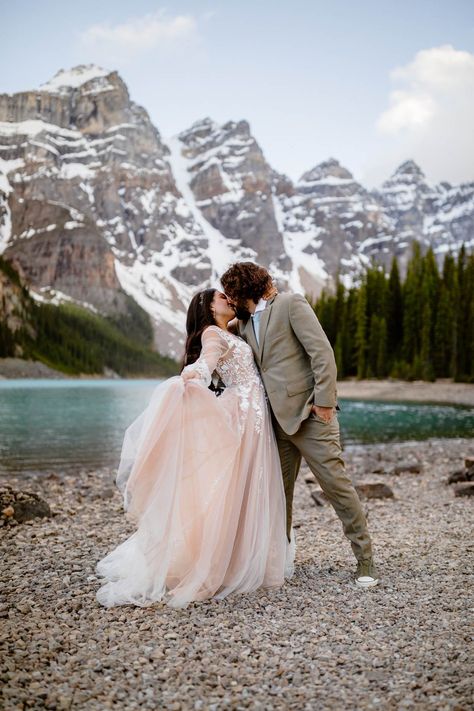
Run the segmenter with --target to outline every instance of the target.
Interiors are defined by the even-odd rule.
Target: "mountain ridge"
[[[368,190],[333,156],[305,171],[296,183],[270,166],[246,119],[218,124],[208,115],[170,138],[163,137],[144,109],[130,99],[128,89],[118,73],[91,64],[60,71],[36,90],[0,95],[0,254],[12,261],[38,300],[72,300],[115,318],[127,313],[127,294],[151,315],[156,350],[176,358],[182,351],[186,307],[196,289],[218,284],[218,276],[232,260],[251,259],[268,266],[281,288],[317,296],[323,287],[332,288],[337,277],[347,286],[357,283],[372,258],[385,267],[397,255],[403,272],[413,239],[433,248],[440,261],[447,250],[456,252],[464,241],[468,250],[474,245],[474,183],[431,185],[416,162],[406,159],[377,190]]]

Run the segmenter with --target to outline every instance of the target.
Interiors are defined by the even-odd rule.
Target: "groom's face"
[[[253,304],[252,300],[244,299],[235,296],[231,296],[226,293],[226,295],[230,305],[232,305],[235,310],[235,315],[238,319],[243,320],[247,320],[250,318],[252,305]]]

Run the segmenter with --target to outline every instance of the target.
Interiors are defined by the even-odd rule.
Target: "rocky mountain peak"
[[[12,95],[0,93],[0,121],[20,123],[30,121],[43,122],[49,126],[53,125],[65,129],[78,129],[84,134],[99,134],[110,128],[121,124],[143,122],[143,109],[131,102],[127,87],[117,72],[111,72],[95,65],[81,65],[68,70],[61,70],[49,81],[36,90],[24,91]]]
[[[344,167],[340,165],[339,161],[333,158],[330,158],[322,162],[303,174],[298,183],[312,183],[324,181],[327,182],[331,182],[330,178],[335,179],[335,182],[342,180],[353,180],[352,174]]]
[[[296,186],[297,191],[303,194],[316,195],[322,197],[345,198],[364,191],[361,185],[355,181],[352,173],[343,166],[335,158],[329,158],[314,167],[302,175]]]
[[[205,151],[226,143],[233,138],[243,140],[249,145],[254,143],[254,139],[251,135],[250,126],[248,122],[244,120],[238,121],[228,121],[221,125],[216,122],[208,116],[193,123],[190,128],[178,134],[177,138],[192,153],[201,154]]]
[[[102,85],[105,78],[112,74],[116,75],[116,73],[93,64],[79,65],[68,70],[60,69],[51,80],[40,85],[39,90],[52,93],[66,93],[78,88],[85,84],[99,80]]]
[[[213,248],[211,258],[215,266],[227,262],[237,258],[259,259],[268,266],[272,263],[282,274],[287,262],[281,234],[278,229],[272,200],[273,172],[263,155],[262,151],[252,135],[249,123],[245,120],[235,121],[231,120],[219,125],[208,117],[196,122],[187,130],[180,133],[168,143],[172,148],[172,165],[174,174],[179,175],[178,186],[181,192],[193,207],[193,213],[199,215],[199,221]]]
[[[424,179],[425,177],[424,173],[415,161],[411,159],[409,159],[400,164],[391,177],[400,176],[412,176],[417,178]]]
[[[415,161],[411,159],[409,159],[400,164],[390,177],[382,185],[382,191],[399,190],[401,186],[407,186],[415,189],[419,187],[423,190],[425,190],[428,184],[424,173]]]

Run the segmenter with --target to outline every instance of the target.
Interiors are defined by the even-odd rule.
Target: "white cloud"
[[[377,122],[379,132],[391,134],[404,129],[426,127],[446,108],[451,100],[468,93],[469,97],[467,102],[472,110],[474,106],[472,95],[474,87],[474,54],[464,51],[455,50],[450,44],[419,51],[412,62],[402,67],[395,68],[390,75],[392,80],[406,84],[405,88],[392,91],[389,97],[390,107],[382,113]]]
[[[83,45],[90,48],[106,49],[110,51],[124,51],[129,54],[136,54],[146,50],[180,45],[184,42],[197,36],[197,21],[190,15],[177,15],[173,17],[167,17],[165,10],[161,9],[155,12],[139,17],[131,18],[123,23],[112,25],[105,23],[93,25],[80,34],[80,38]]]
[[[394,134],[405,128],[415,128],[426,125],[431,119],[435,113],[436,109],[436,103],[429,94],[401,90],[397,90],[390,93],[390,108],[381,114],[377,122],[377,129],[383,133]]]
[[[472,81],[474,73],[474,55],[466,51],[455,50],[450,44],[419,51],[416,55],[414,61],[404,67],[397,67],[391,72],[391,77],[396,80],[406,80],[415,85],[430,87],[434,90],[448,90],[464,86],[465,82]]]
[[[377,148],[377,154],[366,168],[366,179],[377,182],[386,178],[402,161],[411,158],[417,161],[431,181],[447,180],[453,182],[474,180],[474,60],[474,54],[456,49],[448,44],[418,51],[413,60],[404,66],[395,67],[390,74],[390,79],[398,85],[389,93],[389,107],[381,113],[375,124]]]

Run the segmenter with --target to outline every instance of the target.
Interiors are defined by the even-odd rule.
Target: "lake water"
[[[22,379],[0,381],[0,473],[4,478],[7,474],[33,471],[52,472],[74,471],[80,468],[91,469],[103,466],[117,466],[125,429],[146,406],[152,392],[160,380],[68,380]],[[391,402],[363,401],[340,399],[339,419],[343,446],[355,443],[424,439],[432,437],[474,437],[474,408],[464,406]]]

